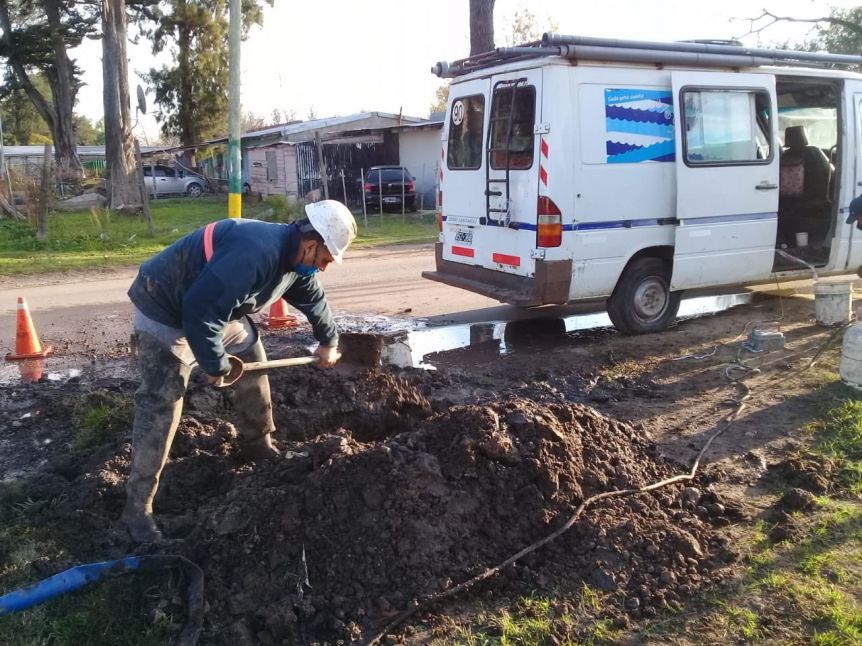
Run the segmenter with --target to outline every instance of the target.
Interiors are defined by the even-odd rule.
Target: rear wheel
[[[634,261],[627,266],[607,304],[607,311],[615,327],[624,334],[637,334],[658,331],[666,328],[675,318],[680,304],[681,292],[670,292],[670,264],[662,259],[645,257]]]

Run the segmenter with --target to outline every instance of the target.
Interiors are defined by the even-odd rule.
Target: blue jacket
[[[205,260],[202,228],[181,238],[142,265],[128,293],[131,300],[144,315],[165,325],[182,329],[200,367],[210,375],[228,374],[229,367],[222,339],[223,328],[231,321],[262,310],[281,297],[307,317],[313,328],[315,338],[323,345],[331,346],[337,343],[338,333],[323,291],[315,276],[303,277],[295,272],[292,262],[298,251],[299,233],[297,226],[256,221],[231,219],[218,222],[213,233],[213,254],[209,262]]]

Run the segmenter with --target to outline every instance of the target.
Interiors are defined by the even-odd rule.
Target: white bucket
[[[833,282],[819,281],[814,285],[815,303],[815,316],[817,324],[825,326],[833,326],[846,324],[851,320],[852,292],[852,281],[839,281]]]
[[[840,379],[846,384],[857,389],[862,390],[862,323],[856,323],[848,328],[844,335],[839,370]]]
[[[808,232],[798,232],[795,234],[796,240],[796,246],[800,248],[808,246]]]

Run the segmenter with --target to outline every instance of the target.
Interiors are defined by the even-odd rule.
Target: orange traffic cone
[[[4,358],[8,361],[34,359],[43,358],[53,351],[53,347],[49,346],[43,348],[35,329],[24,297],[18,297],[17,306],[16,337],[16,343],[15,352],[7,354]]]
[[[297,327],[299,324],[297,317],[288,313],[288,307],[286,302],[280,298],[271,305],[268,316],[262,321],[262,325],[266,328],[272,330],[277,330]]]
[[[40,381],[43,373],[45,360],[40,358],[41,359],[25,359],[17,363],[22,383],[34,383]]]

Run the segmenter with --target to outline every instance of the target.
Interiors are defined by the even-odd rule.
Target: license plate
[[[455,233],[454,241],[461,244],[472,245],[473,232],[472,230],[458,229]]]
[[[401,199],[397,197],[384,197],[383,200],[384,203],[398,203]]]

